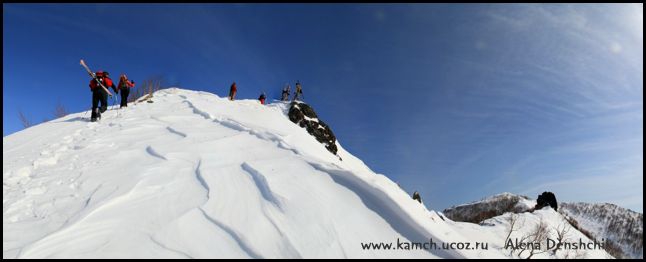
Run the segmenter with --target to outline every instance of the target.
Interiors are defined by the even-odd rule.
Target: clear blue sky
[[[87,75],[77,63],[83,57],[93,69],[109,70],[114,76],[125,72],[135,81],[162,74],[168,82],[187,89],[206,90],[224,97],[232,80],[238,82],[240,98],[256,98],[263,89],[272,98],[278,97],[282,84],[302,81],[305,100],[313,105],[320,117],[331,125],[341,144],[377,172],[388,176],[410,192],[419,190],[428,207],[437,210],[506,191],[535,197],[543,191],[553,191],[560,201],[611,202],[641,212],[643,205],[643,4],[568,5],[338,4],[3,4],[3,137],[21,130],[18,109],[37,122],[50,117],[59,100],[71,112],[83,111],[91,106]]]

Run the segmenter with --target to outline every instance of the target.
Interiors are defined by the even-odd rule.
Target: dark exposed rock
[[[556,211],[558,210],[557,201],[554,194],[551,192],[543,192],[542,194],[538,196],[537,201],[535,208],[537,210],[549,205],[551,207]]]
[[[300,102],[292,102],[288,114],[289,120],[306,129],[309,134],[313,136],[319,142],[325,145],[327,150],[336,155],[338,149],[336,145],[336,138],[329,126],[319,119],[313,109],[307,104]]]

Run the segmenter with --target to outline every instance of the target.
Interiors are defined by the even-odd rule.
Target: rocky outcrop
[[[315,138],[319,142],[323,144],[328,151],[336,155],[338,149],[336,145],[336,138],[329,126],[319,119],[313,109],[308,105],[302,102],[296,101],[291,103],[291,105],[288,114],[290,120],[301,127],[306,128],[307,132]]]
[[[558,211],[558,207],[557,202],[555,195],[551,192],[543,192],[542,194],[538,196],[537,201],[537,203],[535,207],[536,210],[541,209],[546,206],[550,206],[551,207],[556,211]]]

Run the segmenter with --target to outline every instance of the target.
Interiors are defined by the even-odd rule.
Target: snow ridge
[[[3,258],[509,258],[509,252],[500,248],[502,221],[493,228],[451,221],[421,205],[385,176],[375,173],[360,160],[344,150],[337,140],[337,155],[331,154],[305,130],[287,119],[289,103],[277,102],[263,106],[256,99],[230,101],[210,93],[172,88],[154,93],[154,103],[136,103],[118,112],[108,109],[100,122],[88,122],[81,112],[32,127],[3,138]],[[431,240],[436,243],[472,242],[475,238],[498,246],[487,250],[379,250],[362,246],[369,243],[423,242]]]

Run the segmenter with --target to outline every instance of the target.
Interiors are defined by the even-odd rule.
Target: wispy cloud
[[[544,191],[551,191],[555,193],[560,201],[571,202],[597,202],[601,203],[606,202],[615,204],[641,212],[643,212],[643,167],[628,167],[624,169],[613,169],[612,172],[605,175],[583,176],[574,176],[571,178],[563,178],[555,180],[534,181],[530,187],[517,187],[514,189],[522,194],[533,196],[537,195]],[[643,165],[643,160],[635,164]]]
[[[483,22],[477,27],[487,34],[474,36],[474,50],[479,51],[478,55],[455,57],[456,67],[468,72],[471,79],[463,79],[461,87],[449,91],[461,104],[448,110],[455,122],[472,123],[467,134],[458,129],[445,139],[473,141],[467,157],[453,162],[454,175],[485,181],[479,192],[495,193],[503,188],[532,195],[551,189],[559,191],[570,201],[607,201],[634,208],[635,200],[643,196],[641,182],[625,183],[616,187],[603,187],[613,180],[633,181],[643,176],[643,169],[634,168],[642,165],[643,121],[643,39],[640,47],[631,44],[632,38],[624,36],[622,29],[616,29],[624,22],[610,21],[627,9],[612,5],[612,14],[601,12],[604,7],[579,5],[497,5],[482,9]],[[490,165],[496,165],[474,175],[474,168]],[[579,194],[582,189],[576,184],[585,185],[586,194]],[[609,193],[620,189],[621,194]]]
[[[8,12],[11,15],[15,15],[23,19],[40,25],[47,30],[55,30],[67,35],[71,34],[81,36],[100,36],[106,39],[128,39],[131,37],[126,34],[124,30],[120,30],[108,24],[109,21],[99,21],[88,18],[90,15],[85,16],[71,17],[57,14],[46,8],[41,11],[37,8],[33,8],[25,9],[29,6],[19,5],[12,5]],[[87,8],[96,12],[105,13],[108,6],[100,4],[87,4]],[[144,48],[140,44],[127,41],[118,41],[118,43],[132,48]]]

